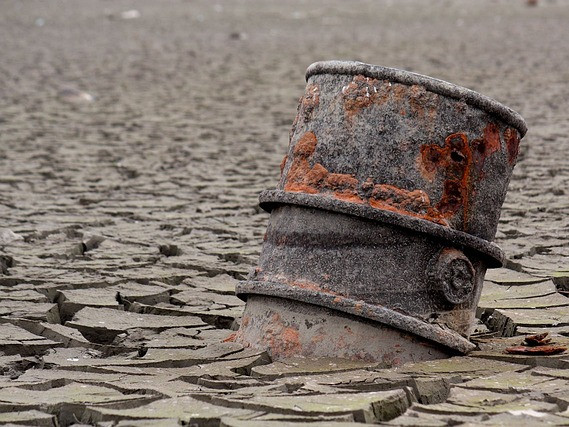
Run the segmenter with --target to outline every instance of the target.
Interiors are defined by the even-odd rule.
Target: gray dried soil
[[[565,0],[541,0],[535,8],[520,0],[281,1],[235,0],[107,1],[9,0],[0,5],[0,370],[0,424],[67,425],[80,422],[105,425],[178,425],[178,419],[202,426],[292,426],[309,421],[329,426],[389,421],[393,425],[499,424],[569,423],[569,354],[547,357],[503,355],[504,346],[519,344],[520,338],[486,338],[474,357],[410,365],[395,371],[328,361],[291,360],[272,365],[267,357],[223,340],[238,323],[243,304],[233,296],[233,285],[255,264],[268,216],[257,208],[257,193],[276,184],[297,102],[304,89],[304,70],[313,61],[331,59],[357,60],[419,72],[466,86],[505,103],[524,115],[529,128],[503,210],[497,240],[508,256],[507,268],[493,273],[479,313],[486,324],[479,327],[497,336],[546,330],[560,334],[554,339],[566,344],[569,327],[568,300],[554,289],[569,290],[569,3]]]

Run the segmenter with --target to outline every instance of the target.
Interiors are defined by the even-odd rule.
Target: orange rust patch
[[[486,159],[495,153],[501,151],[500,131],[497,125],[493,123],[488,123],[483,132],[483,138],[476,139],[471,142],[472,150],[472,155],[474,159],[474,165],[478,179],[483,178],[485,174],[483,170]]]
[[[455,215],[461,208],[463,211],[463,226],[466,226],[469,206],[469,188],[470,170],[472,162],[472,153],[466,135],[461,133],[456,133],[448,136],[445,140],[445,144],[449,150],[450,158],[446,168],[446,181],[444,185],[441,200],[437,203],[436,207],[443,216],[449,217]]]
[[[297,156],[306,158],[310,156],[314,153],[317,143],[317,139],[314,133],[309,131],[304,134],[296,144],[294,150],[294,155]]]
[[[336,190],[343,189],[351,189],[355,190],[360,182],[352,175],[348,174],[330,173],[326,178],[326,183],[325,181],[326,186],[330,189]]]
[[[338,295],[337,293],[314,282],[306,280],[294,280],[287,283],[293,287],[314,291],[319,293],[323,293],[333,295]]]
[[[447,216],[449,217],[456,213],[463,205],[463,190],[461,186],[461,181],[451,179],[444,182],[443,191],[443,195],[440,201],[436,206],[439,211],[443,216]]]
[[[271,352],[271,357],[276,358],[288,357],[300,354],[302,350],[298,328],[283,321],[278,313],[273,313],[269,326],[265,329],[262,340],[269,348]]]
[[[228,337],[221,341],[224,342],[234,342],[236,340],[237,336],[237,332],[232,332]]]
[[[317,144],[317,138],[313,132],[306,132],[297,143],[293,150],[294,154],[293,161],[288,172],[285,183],[285,190],[293,192],[302,192],[310,194],[314,194],[318,193],[318,187],[321,181],[326,178],[328,172],[323,166],[317,163],[312,168],[308,159],[315,151]]]
[[[368,201],[372,207],[379,209],[387,210],[428,220],[443,225],[448,225],[447,221],[430,204],[430,200],[427,194],[421,190],[407,191],[394,186],[382,184],[379,184],[374,186],[371,196]]]
[[[361,204],[365,202],[358,194],[356,191],[348,190],[345,190],[341,191],[337,191],[333,193],[334,197],[338,198],[337,199],[349,202]]]
[[[329,175],[328,170],[318,163],[315,164],[306,174],[304,179],[307,184],[313,186],[317,186],[321,184],[324,180],[328,181]]]
[[[430,200],[427,194],[421,190],[407,191],[391,185],[383,184],[376,184],[373,188],[371,198],[376,202],[384,202],[390,205],[399,207],[405,210],[418,213],[426,213],[426,211],[430,206]]]
[[[299,334],[298,330],[297,330],[293,328],[289,327],[284,329],[282,336],[283,340],[287,343],[289,348],[301,347],[300,346]]]
[[[407,190],[385,184],[375,184],[370,177],[361,183],[353,174],[331,173],[322,164],[315,162],[311,167],[311,157],[315,152],[318,142],[314,132],[307,132],[300,138],[293,151],[293,159],[284,182],[284,191],[310,194],[327,194],[339,200],[361,204],[367,203],[374,208],[387,210],[428,220],[443,225],[448,225],[446,218],[452,216],[461,206],[465,194],[456,191],[456,180],[461,181],[464,177],[464,172],[454,164],[469,161],[470,152],[464,135],[458,134],[451,135],[446,139],[444,148],[434,144],[421,147],[420,168],[424,175],[433,179],[440,168],[444,166],[448,180],[443,197],[436,207],[432,206],[427,194],[421,190]]]
[[[340,298],[342,297],[339,294],[310,280],[304,279],[303,278],[297,279],[292,279],[285,276],[281,274],[277,274],[273,275],[269,274],[261,279],[270,282],[275,282],[285,284],[295,288],[303,289],[320,293],[336,296]]]
[[[292,163],[289,169],[287,177],[287,183],[303,183],[305,174],[310,170],[310,164],[306,159],[302,158],[295,158]]]
[[[472,162],[472,152],[465,134],[461,133],[455,133],[445,137],[445,143],[442,147],[436,144],[423,145],[420,149],[419,168],[425,180],[433,181],[437,173],[442,173],[445,179],[441,198],[435,206],[436,211],[432,212],[445,219],[450,218],[462,210],[463,214],[463,227],[467,223],[470,187],[470,177]],[[490,144],[495,144],[493,132],[491,128],[488,133]]]
[[[356,75],[349,84],[342,89],[343,100],[344,104],[344,110],[348,118],[352,118],[352,117],[371,105],[379,98],[379,93],[377,87],[379,80],[367,77],[362,75]]]
[[[284,187],[285,191],[296,192],[301,192],[311,194],[316,194],[324,190],[351,190],[350,198],[354,200],[358,197],[356,192],[358,181],[353,175],[330,173],[324,166],[319,163],[315,163],[311,167],[309,159],[313,154],[317,145],[317,138],[313,132],[306,132],[297,143],[293,151],[294,153],[293,161],[290,167],[286,178]]]
[[[335,350],[342,350],[348,348],[349,345],[346,341],[346,340],[345,336],[341,335],[337,340],[335,346]]]
[[[305,281],[293,281],[295,282],[290,282],[291,285],[298,288],[319,292],[323,289],[317,284],[313,282]]]
[[[488,123],[484,130],[483,134],[484,142],[484,150],[483,152],[486,157],[492,154],[497,151],[499,151],[501,147],[500,138],[500,133],[497,125],[493,123]]]
[[[395,101],[400,102],[404,101],[407,97],[407,86],[402,84],[395,84],[394,83],[392,93],[393,91],[393,97]]]
[[[361,184],[361,188],[363,192],[368,193],[372,190],[373,190],[375,184],[374,183],[372,179],[373,178],[368,178]]]
[[[437,113],[438,95],[427,91],[423,86],[417,85],[412,85],[408,90],[409,105],[412,113],[419,118],[427,118],[431,120],[435,120]]]
[[[510,165],[514,165],[517,159],[519,152],[519,146],[520,140],[518,131],[513,128],[509,127],[504,130],[504,137],[508,153],[508,160]]]
[[[505,349],[505,352],[511,354],[520,354],[543,355],[553,355],[562,353],[566,351],[568,347],[561,345],[543,345],[541,346],[536,346],[532,347],[522,346],[509,347]]]
[[[435,144],[430,144],[420,146],[419,169],[423,177],[429,181],[433,181],[439,168],[446,165],[448,154],[448,149],[445,147],[441,147]]]

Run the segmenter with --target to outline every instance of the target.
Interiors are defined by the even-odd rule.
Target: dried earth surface
[[[569,115],[569,1],[541,1],[533,8],[524,1],[264,1],[254,0],[28,1],[2,1],[0,20],[0,370],[0,424],[25,425],[176,426],[180,421],[198,426],[346,426],[364,422],[391,425],[569,425],[569,353],[546,356],[504,354],[504,348],[521,344],[521,335],[548,331],[559,345],[569,343],[569,251]],[[238,327],[244,303],[234,296],[234,285],[255,265],[268,216],[257,207],[257,193],[276,184],[297,102],[304,89],[304,70],[311,62],[328,59],[352,59],[411,70],[460,84],[495,98],[523,114],[529,126],[501,218],[497,240],[509,257],[505,268],[489,272],[479,310],[478,349],[469,356],[390,369],[362,362],[298,359],[277,361],[225,339]]]

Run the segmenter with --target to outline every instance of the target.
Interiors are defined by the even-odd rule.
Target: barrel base
[[[322,307],[281,298],[258,295],[249,295],[241,327],[235,338],[247,346],[261,350],[266,350],[274,361],[295,356],[316,357],[332,357],[383,363],[387,367],[398,366],[404,363],[446,358],[458,354],[458,352],[410,333],[405,332],[377,322]]]

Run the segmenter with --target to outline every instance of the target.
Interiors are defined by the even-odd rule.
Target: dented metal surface
[[[436,343],[400,329],[391,327],[379,322],[358,320],[358,318],[320,305],[252,294],[248,301],[248,311],[242,319],[242,327],[237,334],[236,340],[249,343],[254,347],[263,350],[269,349],[272,359],[278,359],[301,355],[308,355],[316,357],[329,357],[332,353],[336,357],[382,363],[386,366],[397,366],[407,362],[445,358],[457,353],[445,349]]]
[[[258,267],[237,291],[244,298],[253,295],[299,301],[326,308],[323,317],[341,312],[355,322],[376,322],[376,333],[370,338],[380,340],[396,331],[411,352],[417,352],[415,359],[431,357],[408,343],[420,338],[422,342],[437,343],[444,354],[464,353],[473,347],[467,342],[486,268],[499,266],[503,258],[500,249],[492,243],[510,176],[517,157],[519,142],[527,130],[520,116],[493,100],[452,84],[407,72],[359,63],[333,61],[313,64],[307,72],[308,83],[292,128],[289,150],[281,165],[281,179],[276,189],[264,192],[260,198],[262,207],[272,213]],[[256,303],[247,305],[246,316],[257,319],[256,331],[271,329],[270,316],[260,315],[259,296]],[[269,348],[278,358],[280,351],[265,340],[253,339],[252,327],[244,323],[240,336],[248,344]],[[338,350],[303,346],[296,347],[295,354],[311,355],[324,353],[337,356]],[[365,353],[365,340],[355,340],[349,358]],[[343,334],[331,320],[326,330],[331,338]],[[283,311],[290,313],[290,304],[283,299]],[[376,350],[377,361],[384,357]]]

